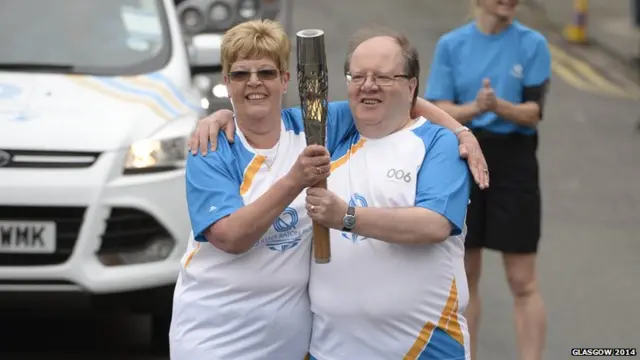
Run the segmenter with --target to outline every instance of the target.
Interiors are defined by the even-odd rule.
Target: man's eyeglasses
[[[277,78],[280,72],[276,69],[261,69],[256,71],[243,70],[231,71],[228,74],[230,80],[235,81],[248,81],[252,74],[256,74],[259,80],[272,80]]]
[[[389,86],[393,84],[396,80],[400,78],[409,79],[409,75],[404,74],[394,75],[378,75],[372,74],[372,78],[374,83],[379,86]],[[364,84],[367,78],[368,74],[355,74],[347,73],[346,76],[348,82],[353,84],[360,85]]]

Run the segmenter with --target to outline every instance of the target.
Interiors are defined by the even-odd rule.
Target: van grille
[[[58,151],[13,150],[4,149],[0,151],[1,158],[0,167],[5,168],[36,168],[53,169],[76,168],[87,168],[93,165],[101,154],[97,152],[80,152]]]

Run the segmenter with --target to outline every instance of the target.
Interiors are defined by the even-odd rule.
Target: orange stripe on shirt
[[[414,343],[410,349],[404,357],[403,360],[417,360],[423,350],[426,346],[433,332],[436,327],[436,325],[428,321],[423,327],[419,333]]]
[[[344,155],[333,162],[332,161],[331,167],[331,171],[335,170],[339,167],[347,163],[347,162],[352,154],[355,154],[358,150],[362,148],[366,140],[362,138],[356,143],[357,144],[352,145],[345,155]]]
[[[449,296],[443,309],[437,327],[441,329],[458,342],[464,346],[464,337],[458,319],[458,294],[455,279],[454,279],[450,288]],[[422,328],[412,346],[403,359],[404,360],[416,360],[420,355],[426,346],[432,334],[436,327],[436,325],[428,321]]]
[[[255,176],[263,164],[267,157],[259,155],[256,155],[252,160],[248,166],[245,172],[244,176],[243,181],[240,187],[240,194],[245,195],[251,187]]]
[[[200,242],[196,242],[196,247],[193,249],[191,251],[188,255],[186,259],[183,268],[184,266],[185,270],[190,263],[195,255],[196,254],[199,252],[201,244]]]
[[[438,327],[444,330],[445,332],[459,343],[464,345],[464,338],[458,318],[458,303],[459,305],[457,288],[455,279],[453,279],[451,284],[449,296],[447,302],[439,320]]]

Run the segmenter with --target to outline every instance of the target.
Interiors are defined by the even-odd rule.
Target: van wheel
[[[156,353],[168,354],[169,350],[169,331],[171,320],[171,316],[163,315],[153,315],[151,319],[151,346],[152,350]]]

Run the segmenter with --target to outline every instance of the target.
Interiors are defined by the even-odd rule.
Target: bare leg
[[[471,343],[470,347],[472,360],[476,360],[478,337],[478,328],[481,310],[481,301],[479,295],[479,283],[482,265],[482,248],[465,249],[465,267],[469,289],[469,302],[464,314],[467,321]]]
[[[521,360],[541,360],[545,343],[546,329],[546,318],[543,300],[539,290],[535,268],[536,254],[503,254],[503,258],[508,281],[510,289],[514,297],[515,307],[515,317],[517,337]]]

